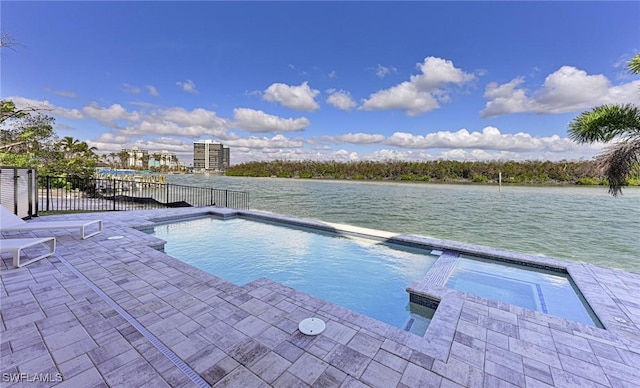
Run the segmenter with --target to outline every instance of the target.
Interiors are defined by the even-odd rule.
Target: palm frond
[[[640,74],[640,54],[638,54],[632,58],[629,62],[627,66],[627,69],[631,71],[634,74]]]
[[[582,113],[569,124],[568,137],[579,143],[608,142],[616,138],[623,138],[628,139],[640,137],[640,109],[636,106],[632,104],[626,104],[622,105],[603,105]]]
[[[598,156],[596,160],[603,174],[609,182],[609,191],[614,197],[622,193],[622,186],[626,184],[626,179],[630,174],[634,168],[637,168],[640,161],[640,138],[636,139],[617,142],[606,148],[603,153]]]

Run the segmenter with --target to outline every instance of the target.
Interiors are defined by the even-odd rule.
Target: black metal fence
[[[38,178],[38,207],[40,212],[116,211],[174,207],[185,207],[216,206],[240,209],[249,209],[249,192],[179,185],[156,182],[114,179],[43,176]]]

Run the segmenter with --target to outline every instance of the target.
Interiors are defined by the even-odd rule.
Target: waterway
[[[402,233],[419,235],[569,260],[578,261],[640,273],[640,188],[624,188],[622,196],[612,198],[605,187],[529,186],[504,186],[500,192],[497,185],[461,185],[413,183],[289,179],[283,178],[245,178],[195,174],[191,175],[169,175],[166,180],[170,183],[245,191],[249,191],[251,209]]]

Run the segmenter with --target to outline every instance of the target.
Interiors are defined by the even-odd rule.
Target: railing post
[[[28,216],[31,217],[33,216],[33,199],[32,201],[33,193],[33,186],[32,188],[33,180],[32,169],[28,169],[27,172],[27,177],[28,177],[27,181],[28,189],[27,187],[28,197]]]
[[[46,179],[46,209],[47,213],[50,209],[49,207],[50,197],[50,186],[51,188],[50,176],[47,176]]]
[[[225,189],[225,207],[228,207],[228,190]]]
[[[116,211],[116,202],[117,198],[116,195],[117,191],[116,186],[116,180],[117,179],[113,178],[112,186],[113,194],[113,211]]]
[[[19,191],[18,184],[18,178],[19,180],[18,172],[18,168],[14,168],[13,184],[14,188],[13,203],[13,210],[14,214],[19,215],[18,208]]]
[[[169,187],[168,183],[165,183],[166,192],[166,196],[165,203],[166,204],[168,205],[169,201]]]
[[[38,179],[37,169],[33,169],[33,176],[34,182],[31,183],[34,184],[34,185],[36,193],[35,202],[35,215],[38,216],[39,214],[39,202],[40,202],[39,198]]]

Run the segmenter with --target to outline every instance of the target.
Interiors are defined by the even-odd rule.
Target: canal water
[[[168,175],[168,183],[246,191],[250,192],[250,205],[251,209],[377,229],[406,234],[413,234],[527,253],[583,262],[640,273],[640,188],[623,188],[624,195],[616,198],[609,195],[606,187],[505,186],[500,193],[497,186],[319,180],[275,178],[245,178],[195,174],[191,175]]]

